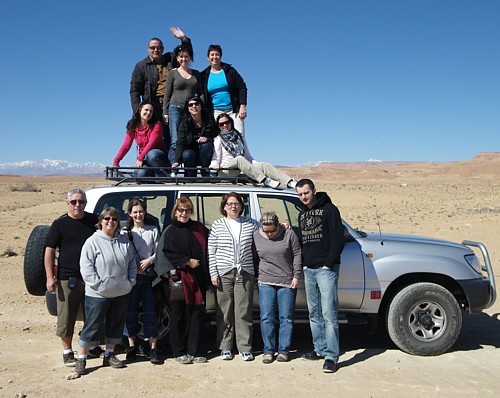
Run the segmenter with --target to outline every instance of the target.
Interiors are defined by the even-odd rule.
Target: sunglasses
[[[190,102],[192,103],[188,103],[188,107],[190,107],[199,106],[199,102]]]
[[[114,217],[107,216],[102,218],[104,219],[103,220],[110,222],[109,221],[117,222],[118,220],[118,218]]]
[[[78,204],[81,205],[85,205],[87,202],[84,200],[70,200],[69,203],[74,206]]]
[[[222,127],[226,125],[230,125],[231,124],[230,121],[222,121],[218,123],[219,127]]]
[[[266,230],[262,229],[262,231],[266,234],[271,234],[276,232],[278,228],[277,225],[274,229],[270,230]]]
[[[186,212],[184,213],[191,214],[192,212],[192,210],[191,209],[183,208],[177,208],[177,211],[182,214],[182,213]]]
[[[234,206],[236,207],[240,206],[240,203],[238,202],[228,202],[227,201],[226,206],[230,207]]]
[[[149,49],[154,50],[152,51],[157,50],[163,50],[163,47],[161,46],[150,46]]]

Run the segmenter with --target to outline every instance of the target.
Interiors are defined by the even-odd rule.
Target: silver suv
[[[446,352],[456,342],[462,327],[462,309],[473,314],[491,306],[497,300],[494,276],[486,247],[478,242],[464,241],[460,244],[442,240],[414,236],[366,232],[354,229],[344,222],[346,242],[342,255],[339,281],[340,323],[362,326],[373,332],[379,323],[383,322],[392,340],[402,350],[413,355],[436,355]],[[190,197],[195,206],[194,218],[210,228],[213,221],[221,216],[219,210],[221,195],[233,191],[239,193],[245,201],[245,215],[258,220],[263,212],[274,210],[282,222],[286,222],[296,230],[298,226],[298,215],[301,205],[296,192],[288,189],[279,191],[249,183],[242,183],[246,178],[223,182],[216,178],[155,178],[151,181],[118,176],[112,167],[107,170],[108,179],[115,180],[116,184],[87,189],[87,211],[99,214],[105,207],[112,206],[121,211],[121,224],[125,225],[128,200],[139,198],[147,203],[148,213],[162,231],[170,222],[170,214],[176,199],[182,196]],[[56,316],[55,296],[45,290],[45,274],[43,268],[43,245],[49,226],[36,226],[27,242],[24,269],[27,289],[32,294],[45,295],[49,312]],[[170,313],[163,289],[158,288],[158,313],[161,337],[165,337],[169,329]],[[303,282],[301,280],[296,303],[296,319],[307,320],[307,308]],[[215,312],[214,293],[207,294],[207,314],[213,316]],[[254,298],[254,316],[258,319],[257,291]]]

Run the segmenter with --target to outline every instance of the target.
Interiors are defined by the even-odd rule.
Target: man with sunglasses
[[[164,52],[164,47],[162,41],[158,38],[153,38],[149,40],[147,48],[148,52],[148,56],[136,64],[132,73],[130,87],[130,94],[132,109],[134,113],[136,111],[141,102],[149,102],[153,104],[155,108],[155,115],[162,115],[163,103],[163,99],[165,92],[165,86],[167,74],[172,68],[175,57],[173,52]],[[191,41],[179,27],[172,27],[169,29],[173,36],[180,40],[183,45],[187,48],[190,55],[192,56],[193,52]]]
[[[44,263],[47,281],[46,286],[48,291],[56,293],[57,303],[57,322],[56,335],[61,338],[63,349],[63,361],[65,366],[75,366],[76,361],[72,347],[72,342],[75,324],[80,306],[84,300],[85,286],[80,271],[80,255],[83,244],[96,230],[97,218],[94,214],[84,211],[87,202],[85,191],[78,189],[74,189],[68,192],[66,201],[68,212],[55,220],[50,227],[45,243]],[[94,356],[100,355],[100,347],[95,347],[92,351]],[[57,267],[55,267],[56,259],[56,249],[58,252]]]

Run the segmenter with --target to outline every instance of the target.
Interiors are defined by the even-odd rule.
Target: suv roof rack
[[[237,176],[232,177],[228,176],[218,176],[218,170],[208,168],[184,167],[164,167],[150,168],[155,175],[146,177],[138,177],[133,174],[137,170],[144,170],[144,168],[134,167],[125,167],[107,166],[105,172],[105,177],[107,180],[116,181],[116,185],[127,183],[134,183],[138,184],[145,183],[172,183],[176,184],[193,183],[221,183],[246,184],[259,185],[256,181],[251,179],[242,173]],[[208,176],[187,177],[183,176],[185,171],[203,171],[207,172]],[[235,170],[233,169],[219,169],[222,170]]]

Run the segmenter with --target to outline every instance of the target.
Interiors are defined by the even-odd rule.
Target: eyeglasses
[[[231,207],[235,206],[236,207],[240,206],[240,203],[238,202],[228,202],[227,201],[226,206]]]
[[[278,228],[277,225],[274,229],[270,230],[264,230],[262,227],[262,231],[266,234],[271,234],[276,232]]]
[[[154,51],[155,50],[163,50],[163,47],[161,46],[150,46],[149,49]]]
[[[107,216],[102,218],[104,219],[103,220],[110,222],[109,221],[117,222],[118,220],[118,218],[114,217]]]
[[[192,210],[187,208],[177,208],[177,211],[182,214],[183,213],[191,214],[192,212]]]
[[[192,103],[188,103],[188,107],[192,107],[201,105],[198,103],[200,102],[190,102]]]
[[[231,124],[229,120],[225,120],[227,121],[221,121],[218,123],[219,127],[222,127],[226,125],[230,125]]]
[[[70,200],[69,203],[74,206],[79,205],[84,205],[88,202],[84,200]]]

